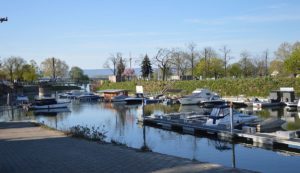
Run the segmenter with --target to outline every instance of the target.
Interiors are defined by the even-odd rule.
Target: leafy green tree
[[[89,80],[88,76],[85,75],[82,69],[76,66],[72,67],[69,73],[70,78],[74,81],[76,82],[85,81]]]
[[[230,75],[230,76],[235,77],[241,77],[242,73],[241,65],[238,63],[234,63],[230,65],[229,64],[228,71]]]
[[[205,47],[201,53],[201,57],[202,57],[196,66],[196,74],[199,75],[204,76],[205,78],[209,77],[213,77],[217,78],[220,77],[221,73],[220,74],[220,69],[224,70],[223,66],[224,64],[224,62],[222,59],[218,58],[218,55],[214,49],[210,47]],[[223,65],[220,66],[220,63],[223,63]],[[222,74],[224,73],[223,71]]]
[[[41,68],[44,76],[53,77],[51,78],[63,77],[67,76],[69,67],[68,66],[65,61],[52,57],[53,58],[48,58],[44,60],[41,64]]]
[[[22,78],[23,73],[22,68],[26,63],[26,62],[23,58],[19,57],[15,57],[13,56],[4,60],[3,65],[3,70],[8,74],[10,81],[13,81],[14,79],[21,80]]]
[[[270,66],[269,69],[271,74],[276,71],[277,71],[279,76],[283,76],[285,75],[285,71],[284,68],[281,68],[284,66],[284,62],[280,60],[274,59],[276,60],[274,60],[270,62]]]
[[[284,62],[284,67],[286,70],[288,72],[292,74],[296,77],[296,75],[300,73],[300,48],[296,48],[298,49],[295,49],[292,53]]]
[[[212,76],[216,79],[220,77],[224,74],[224,61],[222,59],[218,58],[211,58],[210,74],[212,74]]]
[[[214,58],[218,57],[217,53],[216,52],[213,48],[209,47],[206,47],[206,49],[205,47],[201,53],[201,57],[204,59],[205,63],[205,74],[204,72],[203,76],[208,77],[212,77],[210,66],[211,66],[211,59]]]
[[[31,82],[37,79],[38,77],[36,69],[33,65],[29,64],[27,64],[23,66],[22,71],[23,71],[22,75],[22,79],[25,81],[29,81]]]
[[[204,58],[200,59],[200,61],[196,64],[195,69],[195,74],[198,76],[204,76],[206,73],[206,62]]]
[[[147,54],[146,54],[141,64],[141,68],[142,76],[143,78],[147,78],[147,77],[149,78],[153,73],[152,65],[150,60]]]

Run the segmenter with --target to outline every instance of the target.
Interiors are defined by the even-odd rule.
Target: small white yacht
[[[179,99],[179,102],[183,105],[192,105],[201,104],[202,102],[211,100],[212,97],[217,95],[217,94],[207,89],[197,89],[193,91],[191,95],[185,96]]]
[[[213,109],[211,113],[206,122],[206,125],[213,126],[221,125],[225,125],[226,127],[230,126],[231,122],[230,111],[230,107],[227,105],[224,105],[213,108]],[[247,114],[241,113],[233,109],[232,112],[233,118],[233,122],[234,126],[240,125],[240,124],[253,122],[258,119],[258,117],[253,115],[249,115]]]
[[[97,95],[93,93],[89,92],[84,92],[80,95],[75,97],[75,99],[82,101],[96,101],[100,99],[100,96]]]
[[[119,95],[112,97],[111,102],[126,102],[125,99],[128,98],[129,98],[129,96],[124,94],[119,94]]]
[[[70,101],[58,101],[54,98],[50,97],[42,97],[40,98],[36,98],[33,103],[28,106],[29,109],[52,109],[63,108],[67,108],[70,103]]]
[[[21,106],[25,105],[29,103],[29,98],[27,96],[21,95],[19,96],[17,96],[15,103],[15,105],[20,106]]]
[[[74,99],[79,96],[82,95],[83,92],[79,90],[71,90],[73,91],[69,91],[65,93],[59,95],[59,97],[65,99],[63,98]]]
[[[142,104],[144,100],[144,97],[143,93],[136,93],[136,96],[134,97],[129,97],[124,99],[124,100],[126,103],[127,104]]]

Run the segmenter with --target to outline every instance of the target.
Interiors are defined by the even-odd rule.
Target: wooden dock
[[[145,117],[142,121],[145,125],[151,126],[167,130],[174,131],[185,134],[196,135],[213,136],[220,139],[232,142],[238,142],[250,144],[254,146],[267,148],[271,148],[271,149],[279,147],[284,150],[291,151],[289,150],[295,151],[300,154],[300,138],[287,138],[279,137],[274,133],[264,133],[254,132],[248,133],[242,130],[236,129],[231,133],[230,127],[210,126],[205,125],[205,123],[192,121],[190,122],[187,120],[180,119],[162,118]]]

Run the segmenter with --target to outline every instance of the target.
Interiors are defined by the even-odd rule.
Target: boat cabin
[[[41,106],[46,105],[50,105],[57,104],[57,102],[55,98],[48,98],[42,97],[44,98],[36,98],[34,102],[34,105]]]
[[[200,97],[209,99],[210,98],[214,95],[217,95],[211,91],[207,89],[197,89],[193,91],[191,96]]]
[[[272,103],[273,102],[293,102],[295,99],[295,92],[293,88],[289,88],[285,87],[286,88],[280,88],[280,90],[275,90],[270,92],[270,96],[269,97]]]
[[[219,119],[220,118],[224,118],[226,116],[230,115],[230,107],[227,105],[219,105],[221,106],[217,106],[213,108],[211,112],[210,117]]]
[[[111,89],[107,90],[102,90],[97,92],[101,94],[102,94],[104,98],[104,101],[109,101],[109,102],[111,101],[113,97],[117,96],[122,95],[128,96],[128,90],[118,89]]]

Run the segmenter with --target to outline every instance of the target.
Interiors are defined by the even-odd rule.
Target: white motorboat
[[[212,97],[217,95],[217,94],[207,89],[195,89],[197,90],[193,91],[191,95],[185,96],[179,99],[179,102],[183,105],[193,105],[200,104],[205,101],[209,101]]]
[[[75,97],[75,99],[82,101],[96,101],[100,99],[100,96],[97,95],[93,93],[88,92],[84,92],[86,93],[82,93],[81,95]]]
[[[206,122],[206,125],[212,126],[216,126],[220,125],[222,126],[229,127],[231,123],[230,108],[228,105],[223,105],[213,108],[213,109],[211,113]],[[239,124],[249,123],[253,122],[258,119],[258,117],[253,115],[249,115],[247,114],[241,113],[233,109],[232,112],[233,118],[233,122],[234,126],[241,125]]]
[[[295,108],[300,107],[300,102],[295,100],[294,102],[285,102],[286,107],[293,108]]]
[[[70,102],[71,101],[58,101],[54,98],[50,97],[43,97],[41,98],[36,98],[34,102],[27,107],[30,109],[52,109],[63,108],[67,108]]]
[[[158,97],[160,96],[152,97],[143,97],[145,96],[141,93],[136,93],[136,96],[134,97],[129,97],[124,99],[124,100],[126,103],[127,104],[142,104],[144,100],[144,104],[150,104],[161,103],[163,100]]]
[[[60,98],[64,98],[73,99],[81,95],[82,95],[83,92],[79,90],[74,90],[67,92],[59,95]]]
[[[221,96],[216,95],[212,95],[210,99],[205,101],[201,101],[201,104],[205,107],[214,107],[216,105],[223,105],[227,102],[219,97]]]
[[[265,101],[256,101],[258,102],[253,102],[253,107],[259,108],[272,107],[283,106],[284,104],[283,102],[279,102]]]
[[[120,95],[112,97],[111,102],[126,102],[125,99],[130,97],[128,95],[120,94]]]
[[[144,99],[144,97],[142,93],[136,93],[136,97],[129,97],[124,99],[124,100],[126,103],[127,104],[139,104],[143,103]]]
[[[19,96],[17,96],[15,103],[15,105],[20,106],[21,106],[25,105],[29,103],[29,98],[27,96],[21,95]]]

